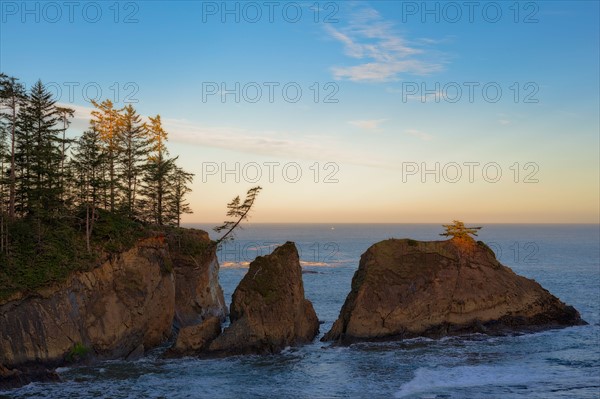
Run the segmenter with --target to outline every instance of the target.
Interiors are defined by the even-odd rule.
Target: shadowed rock
[[[167,357],[172,357],[198,355],[205,351],[210,343],[221,333],[221,319],[215,316],[211,316],[199,324],[185,327],[180,330],[175,343],[172,348],[169,349],[165,355]]]
[[[14,386],[36,380],[51,380],[56,375],[45,369],[84,360],[125,358],[134,359],[144,355],[146,351],[161,344],[170,337],[174,322],[181,330],[178,351],[188,345],[194,351],[204,348],[203,338],[208,344],[220,331],[220,321],[226,316],[226,308],[218,277],[219,268],[215,251],[205,231],[181,229],[171,232],[166,241],[163,234],[140,240],[131,248],[118,254],[113,254],[105,261],[89,271],[73,273],[66,281],[28,293],[19,293],[0,304],[0,363],[6,367],[2,369],[4,384]],[[211,320],[217,319],[200,328],[198,322]]]
[[[175,286],[172,275],[169,271],[171,265],[166,243],[160,237],[141,240],[131,249],[115,256],[91,271],[74,273],[66,282],[42,289],[21,299],[12,300],[0,305],[0,363],[12,367],[30,363],[43,364],[61,364],[76,347],[82,348],[99,358],[115,358],[126,357],[141,346],[151,348],[161,343],[170,335],[174,313]]]
[[[517,275],[510,269],[497,261],[493,252],[484,244],[470,239],[453,239],[445,241],[422,242],[406,239],[391,239],[374,244],[361,256],[360,265],[352,280],[352,288],[332,329],[323,337],[323,341],[338,341],[345,344],[363,340],[392,340],[422,336],[434,337],[475,332],[495,334],[518,330],[531,330],[584,324],[575,308],[564,304],[533,280]]]
[[[205,231],[193,229],[186,229],[183,234],[171,235],[168,238],[174,269],[176,292],[175,301],[176,327],[181,328],[198,325],[205,319],[214,316],[224,320],[227,314],[227,310],[222,289],[219,283],[219,266],[216,254],[216,246],[212,245],[208,235]]]
[[[0,390],[5,390],[15,388],[34,382],[55,382],[60,381],[60,377],[55,371],[49,370],[42,366],[33,366],[25,367],[20,370],[12,370],[7,368],[0,364]]]
[[[295,244],[289,241],[269,255],[257,258],[250,265],[248,271],[234,292],[230,312],[231,325],[216,339],[209,346],[208,353],[215,355],[223,355],[277,353],[286,347],[311,342],[318,333],[319,323],[311,302],[305,299],[301,269],[298,253]]]

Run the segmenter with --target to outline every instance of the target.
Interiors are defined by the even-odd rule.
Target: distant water
[[[500,261],[522,275],[536,280],[552,293],[578,309],[589,325],[526,335],[499,337],[476,335],[435,340],[417,339],[396,343],[359,344],[346,348],[332,347],[317,340],[311,345],[288,349],[279,355],[242,357],[219,360],[199,360],[191,358],[161,361],[155,353],[136,362],[112,361],[90,367],[60,369],[64,384],[32,384],[17,390],[0,393],[0,398],[237,398],[245,397],[306,398],[600,398],[600,230],[598,225],[486,225],[478,237],[494,249]],[[331,327],[349,291],[351,278],[358,265],[360,256],[372,243],[392,237],[437,240],[441,229],[439,225],[378,224],[374,225],[255,224],[238,233],[238,241],[224,247],[219,255],[222,266],[220,278],[228,303],[248,264],[255,256],[270,253],[278,242],[295,241],[301,252],[306,295],[313,303],[322,324],[321,335]],[[191,225],[210,231],[211,226]]]

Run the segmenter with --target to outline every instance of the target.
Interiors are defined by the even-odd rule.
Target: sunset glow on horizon
[[[226,203],[256,185],[264,187],[252,212],[251,223],[439,223],[457,219],[479,223],[600,223],[599,2],[578,1],[499,3],[500,15],[487,7],[453,9],[440,3],[428,11],[420,8],[423,2],[284,2],[274,9],[234,2],[224,11],[224,2],[152,2],[122,2],[118,17],[107,5],[96,23],[76,9],[71,22],[65,9],[60,19],[52,23],[41,5],[39,23],[22,23],[22,18],[35,18],[3,5],[0,71],[19,77],[29,87],[40,78],[54,94],[59,104],[77,110],[69,134],[76,137],[87,128],[92,107],[88,100],[110,98],[119,109],[131,102],[143,117],[160,114],[169,137],[169,150],[183,168],[195,174],[189,201],[194,213],[184,216],[183,223],[217,223],[225,219]],[[86,59],[63,57],[55,44],[63,41],[90,54]],[[46,60],[41,67],[33,55]]]

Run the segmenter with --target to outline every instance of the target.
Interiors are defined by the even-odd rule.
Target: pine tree
[[[121,116],[121,129],[119,134],[117,147],[118,151],[118,176],[123,196],[122,208],[126,215],[130,218],[136,217],[136,201],[138,186],[148,151],[148,129],[132,106],[125,107]]]
[[[10,218],[14,218],[15,214],[16,180],[15,151],[17,116],[20,107],[27,98],[24,86],[18,82],[16,78],[8,76],[4,74],[0,74],[0,104],[1,110],[0,115],[2,126],[6,129],[6,133],[9,137],[9,169],[9,196],[8,213]]]
[[[103,142],[98,131],[92,128],[84,133],[76,142],[75,148],[72,154],[71,164],[77,185],[76,196],[78,205],[86,210],[85,224],[86,240],[88,251],[91,250],[90,242],[95,221],[97,217],[97,209],[100,203],[102,191],[108,184],[105,178],[104,168],[108,162],[108,157],[103,148]]]
[[[175,165],[174,165],[168,178],[170,186],[168,191],[167,200],[167,217],[170,224],[180,228],[182,214],[183,215],[193,213],[185,197],[192,190],[188,185],[192,183],[194,174],[185,171],[181,168]]]
[[[92,113],[93,118],[91,122],[92,127],[99,133],[101,139],[105,146],[108,159],[108,172],[109,178],[108,191],[108,202],[110,211],[114,213],[117,203],[118,178],[117,180],[116,166],[118,153],[118,139],[122,120],[119,114],[119,110],[115,109],[113,103],[108,99],[100,103],[92,101],[92,104],[97,108]]]
[[[249,214],[262,187],[258,186],[248,189],[244,202],[242,203],[239,196],[235,197],[227,206],[228,209],[227,216],[235,218],[233,220],[225,221],[223,225],[215,227],[213,230],[219,233],[220,232],[225,230],[226,232],[222,237],[215,242],[217,246],[221,245],[222,243],[233,239],[234,230],[240,225],[240,223],[248,218]]]
[[[452,236],[453,238],[470,239],[472,238],[468,235],[471,235],[477,236],[478,231],[483,227],[466,227],[463,222],[454,219],[453,224],[447,225],[441,225],[445,228],[445,232],[440,234],[442,236]]]
[[[70,118],[74,117],[75,110],[65,107],[60,107],[56,107],[57,114],[60,118],[62,122],[63,127],[61,145],[60,179],[61,197],[61,201],[64,201],[64,195],[66,191],[66,187],[65,180],[69,178],[69,174],[66,168],[67,156],[67,151],[69,146],[73,141],[66,138],[66,132],[70,124]]]
[[[60,172],[61,156],[60,150],[61,146],[60,135],[64,129],[59,126],[61,121],[51,94],[39,80],[31,89],[27,102],[19,109],[16,134],[15,164],[21,175],[21,182],[22,212],[32,214],[47,215],[51,212],[58,210],[60,204],[61,190],[61,176]]]
[[[149,146],[150,154],[147,162],[145,166],[145,172],[143,182],[143,190],[145,210],[148,216],[146,218],[151,222],[161,226],[165,223],[164,216],[164,206],[169,187],[168,182],[168,178],[174,166],[175,159],[169,159],[166,145],[167,137],[167,133],[162,127],[160,114],[153,118],[149,117],[150,123],[148,127],[149,135]]]

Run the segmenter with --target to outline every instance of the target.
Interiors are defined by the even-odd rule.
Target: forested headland
[[[73,109],[59,106],[46,86],[40,80],[27,90],[17,78],[0,73],[0,299],[18,291],[28,291],[63,279],[73,271],[88,269],[107,256],[133,244],[135,240],[152,232],[163,231],[179,227],[182,215],[192,212],[185,196],[191,191],[193,175],[177,165],[177,158],[170,155],[167,146],[168,133],[164,130],[160,115],[144,119],[131,104],[119,109],[109,100],[91,103],[94,108],[88,128],[78,136],[67,132],[75,114]]]

